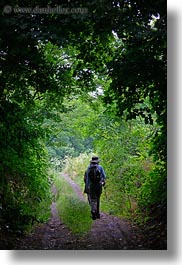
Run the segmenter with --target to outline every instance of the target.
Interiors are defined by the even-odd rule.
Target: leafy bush
[[[1,118],[1,126],[3,131],[0,135],[1,148],[0,157],[1,164],[0,169],[0,204],[1,222],[3,227],[7,227],[14,231],[23,231],[32,225],[34,221],[46,221],[50,213],[49,207],[51,199],[50,190],[50,177],[48,177],[48,158],[47,153],[42,143],[43,132],[40,126],[36,123],[35,119],[31,121],[28,117],[28,113],[17,104],[13,104],[9,103],[9,112],[8,109]]]

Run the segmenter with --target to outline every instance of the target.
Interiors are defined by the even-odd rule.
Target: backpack
[[[96,184],[100,182],[101,180],[101,173],[98,167],[98,165],[91,165],[88,172],[88,176],[90,179],[91,183]]]

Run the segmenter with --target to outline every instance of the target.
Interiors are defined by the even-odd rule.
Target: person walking
[[[105,184],[106,178],[105,172],[102,166],[100,165],[99,164],[100,161],[98,157],[97,156],[93,156],[91,162],[90,160],[90,164],[85,172],[84,176],[85,188],[84,193],[87,193],[88,199],[89,205],[90,203],[92,219],[94,220],[98,218],[99,220],[100,216],[100,197],[102,192],[102,188]]]

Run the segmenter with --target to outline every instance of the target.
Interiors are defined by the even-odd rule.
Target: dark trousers
[[[91,209],[91,213],[94,214],[99,215],[100,213],[100,197],[102,192],[102,188],[100,184],[91,184],[90,187],[90,191],[88,195],[89,205],[90,203]]]

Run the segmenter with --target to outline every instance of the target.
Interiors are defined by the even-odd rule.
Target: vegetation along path
[[[51,209],[51,217],[48,223],[37,227],[32,234],[24,238],[19,240],[17,244],[16,249],[34,249],[49,250],[53,249],[68,250],[74,250],[78,249],[82,250],[103,249],[107,250],[111,249],[126,250],[143,249],[147,249],[151,248],[144,242],[147,242],[143,234],[137,227],[126,220],[101,212],[101,218],[94,221],[91,230],[85,235],[81,237],[74,235],[65,224],[61,221],[57,211],[56,204],[55,202],[52,202]],[[71,186],[81,200],[85,200],[81,190],[77,184],[66,175],[63,176]],[[54,185],[51,190],[56,194],[57,190]]]

